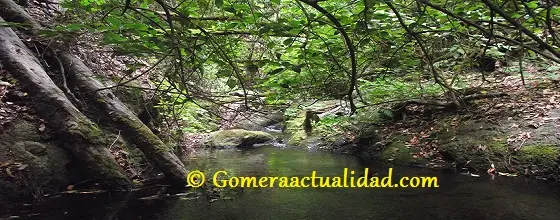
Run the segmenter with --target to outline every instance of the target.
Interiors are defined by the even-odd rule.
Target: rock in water
[[[260,115],[252,116],[252,117],[241,121],[233,128],[237,129],[241,129],[255,131],[261,131],[265,130],[266,127],[284,122],[284,114],[281,112],[274,112],[267,115]]]
[[[222,148],[230,148],[234,147],[241,148],[247,148],[251,147],[256,144],[264,143],[273,140],[273,136],[265,132],[257,131],[251,131],[240,129],[233,129],[231,130],[226,130],[218,131],[210,133],[208,138],[204,144],[205,147]]]

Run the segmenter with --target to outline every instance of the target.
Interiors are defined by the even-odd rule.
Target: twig
[[[83,105],[71,91],[68,87],[65,73],[64,67],[55,50],[51,48],[50,48],[53,55],[53,57],[56,61],[59,67],[59,70],[61,75],[62,83],[62,87],[65,91],[66,95],[70,98],[72,102],[78,105],[78,108],[83,110],[84,106]]]
[[[121,133],[120,129],[117,136],[115,139],[109,147],[109,149],[112,149],[113,145],[116,143],[120,136],[120,131]]]

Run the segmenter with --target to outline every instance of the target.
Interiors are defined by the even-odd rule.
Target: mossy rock
[[[296,117],[290,118],[290,119],[286,121],[286,126],[285,124],[286,130],[286,132],[290,134],[294,134],[298,132],[299,131],[304,131],[304,129],[303,125],[305,120],[305,111],[299,111]]]
[[[324,138],[328,138],[329,134],[326,133],[314,128],[311,134],[306,134],[304,124],[308,111],[315,112],[322,112],[327,111],[334,108],[340,104],[340,100],[329,100],[325,101],[318,101],[311,104],[302,109],[297,109],[296,113],[290,117],[287,117],[285,123],[285,132],[291,136],[288,141],[288,145],[295,146],[300,146],[308,144],[328,145],[329,142],[333,142],[339,139],[329,140]],[[313,140],[306,141],[310,138]],[[317,138],[321,139],[319,142]],[[323,143],[316,143],[321,142]]]
[[[402,137],[397,138],[387,145],[377,156],[381,161],[393,164],[402,165],[422,166],[428,163],[427,159],[415,157],[413,156],[421,151],[417,148],[405,146],[405,141],[398,139],[403,139],[404,136],[400,136]]]
[[[265,115],[259,115],[243,120],[233,128],[237,129],[241,129],[255,131],[261,131],[265,129],[265,127],[266,127],[280,123],[284,122],[284,115],[283,113],[278,111],[279,112],[273,112],[269,114]]]
[[[273,140],[273,136],[265,132],[259,131],[251,131],[240,129],[233,129],[231,130],[226,130],[218,131],[210,133],[208,138],[204,144],[205,147],[220,148],[231,148],[235,147],[240,148],[247,148],[251,147],[256,144],[261,144]]]
[[[540,164],[544,166],[553,166],[558,165],[557,161],[559,156],[559,151],[558,147],[554,146],[546,145],[538,146],[540,145],[534,145],[530,146],[524,146],[519,150],[520,154],[519,158],[522,162],[526,162],[531,163]]]
[[[469,167],[478,170],[486,170],[493,164],[498,167],[505,168],[507,167],[503,159],[508,151],[508,147],[505,142],[507,134],[499,131],[494,128],[482,123],[469,123],[460,123],[457,128],[450,127],[443,124],[440,127],[447,131],[439,133],[436,137],[439,142],[439,149],[442,154],[449,155],[447,159],[456,162],[459,166],[468,164]]]
[[[18,118],[10,123],[10,125],[6,131],[0,134],[0,163],[5,165],[0,172],[0,203],[9,201],[18,202],[25,200],[41,200],[43,194],[59,192],[72,182],[81,181],[78,173],[72,167],[71,156],[67,151],[56,144],[45,139],[48,129],[40,133],[38,127],[38,122],[28,121]]]
[[[531,145],[527,146],[523,146],[518,153],[514,158],[518,161],[517,169],[521,171],[521,170],[526,169],[534,174],[532,175],[542,176],[553,179],[560,180],[560,151],[559,147],[551,145]]]
[[[305,140],[307,137],[307,135],[304,130],[299,130],[292,134],[287,143],[288,145],[293,146],[300,146],[300,145],[304,139]]]
[[[481,172],[485,171],[493,165],[499,172],[503,172],[525,174],[532,176],[539,176],[551,179],[560,180],[560,165],[559,161],[560,151],[559,147],[551,143],[543,143],[548,141],[543,138],[538,129],[530,131],[535,135],[516,151],[516,146],[510,146],[505,142],[509,136],[516,135],[523,131],[523,126],[516,130],[504,127],[482,123],[468,122],[460,123],[457,128],[448,128],[447,131],[440,133],[437,138],[440,142],[439,148],[441,152],[450,156],[452,161],[456,162],[458,166],[464,165],[477,171]]]

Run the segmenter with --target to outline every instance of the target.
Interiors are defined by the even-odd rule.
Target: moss
[[[454,130],[446,130],[448,131],[444,131],[438,134],[437,137],[440,140],[450,140],[454,138],[456,135],[457,137],[457,132]],[[447,129],[442,129],[445,130]]]
[[[326,101],[319,101],[312,103],[304,108],[299,108],[299,106],[294,106],[287,110],[286,111],[285,132],[291,135],[288,141],[288,145],[299,146],[306,144],[317,145],[315,144],[323,145],[327,145],[341,139],[340,136],[342,132],[341,127],[347,126],[349,124],[342,118],[333,114],[325,116],[320,120],[330,119],[330,124],[323,121],[319,121],[319,116],[313,113],[312,116],[306,115],[310,112],[326,112],[341,104],[339,100],[330,100]],[[315,116],[318,120],[311,125],[311,132],[306,132],[304,124],[307,118],[310,118]],[[338,128],[334,129],[332,125],[333,121],[338,121],[336,124]]]
[[[265,132],[257,131],[250,131],[239,129],[233,129],[231,130],[226,130],[214,132],[210,134],[208,139],[204,145],[208,147],[226,148],[231,147],[250,147],[256,144],[262,143],[273,140],[273,136]]]
[[[448,129],[453,127],[452,125],[456,123],[456,119],[449,117],[445,118],[444,118],[437,121],[438,123],[437,122],[438,127],[444,129]]]
[[[142,140],[135,139],[131,140],[134,144],[139,145],[143,143],[150,143],[150,145],[155,146],[158,152],[162,152],[171,151],[170,147],[163,143],[145,124],[140,121],[132,119],[122,114],[111,114],[111,120],[121,127],[122,127],[125,132],[133,130],[135,134],[136,133],[139,135],[133,135],[137,138],[141,138]]]
[[[558,158],[560,153],[558,147],[550,145],[532,145],[528,146],[525,146],[520,149],[518,157],[522,164],[531,164],[539,166],[541,168],[550,168],[558,166]]]
[[[327,101],[319,101],[315,102],[308,106],[302,109],[298,109],[297,107],[293,107],[288,110],[295,111],[295,115],[287,115],[286,126],[286,130],[291,134],[303,129],[303,124],[306,117],[306,111],[320,112],[330,109],[340,104],[340,100],[329,100]]]
[[[303,131],[303,126],[305,118],[305,111],[300,111],[297,115],[297,116],[286,121],[286,131],[291,134],[297,133],[299,131]]]
[[[489,142],[487,145],[489,148],[497,152],[504,152],[508,151],[508,146],[504,140],[502,139],[497,139],[492,142]]]
[[[285,131],[289,134],[291,135],[289,139],[287,144],[291,146],[300,146],[303,140],[307,139],[307,135],[305,131],[303,126],[305,119],[305,111],[299,110],[296,116],[286,120],[285,125]]]
[[[108,140],[107,139],[104,132],[95,124],[91,122],[85,118],[80,118],[77,122],[76,126],[72,128],[69,129],[71,133],[79,134],[79,136],[89,142],[95,145],[107,145]]]
[[[391,121],[394,117],[394,115],[388,115],[390,114],[394,114],[390,111],[373,109],[368,109],[357,112],[356,116],[356,120],[360,125],[361,126],[368,127],[372,124],[378,123],[388,119],[387,117],[390,117]]]
[[[391,163],[395,164],[406,165],[425,164],[426,160],[421,158],[413,158],[414,154],[419,153],[419,149],[415,148],[412,148],[405,146],[405,142],[401,140],[395,140],[388,145],[379,155],[379,157],[382,161]]]
[[[510,153],[507,145],[505,141],[507,135],[499,131],[487,127],[480,123],[466,122],[468,123],[461,123],[455,127],[444,128],[444,125],[438,126],[445,130],[436,136],[440,143],[439,147],[440,151],[449,156],[459,164],[468,164],[469,167],[479,170],[487,170],[493,163],[499,170],[508,167],[508,157]]]
[[[307,110],[314,111],[318,111],[336,106],[340,104],[340,100],[328,100],[326,101],[319,101],[315,102],[311,105],[305,108]]]
[[[525,173],[527,168],[532,171],[531,175],[542,175],[547,176],[560,171],[558,167],[558,158],[560,154],[558,147],[551,145],[531,145],[523,146],[519,151],[515,151],[506,143],[507,133],[503,133],[492,129],[483,129],[477,124],[461,124],[459,129],[442,132],[438,137],[441,142],[440,149],[452,156],[455,161],[464,164],[468,162],[469,166],[478,170],[484,170],[489,168],[493,164],[501,172],[510,172]]]
[[[492,154],[496,155],[507,156],[509,153],[510,155],[509,148],[509,147],[504,140],[498,139],[500,140],[497,140],[491,141],[486,144],[487,148]]]
[[[294,133],[293,133],[288,142],[288,145],[293,146],[299,146],[303,140],[304,140],[308,137],[307,136],[304,130],[300,130]]]
[[[344,135],[336,133],[334,134],[320,134],[323,140],[327,142],[327,143],[331,143],[335,142],[344,138]]]

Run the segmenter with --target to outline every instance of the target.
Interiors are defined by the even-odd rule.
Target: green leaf
[[[110,24],[112,25],[110,26],[120,26],[121,24],[121,23],[120,19],[113,17],[109,17],[104,20],[109,23]]]
[[[274,42],[269,42],[266,44],[267,48],[271,49],[275,47],[276,47],[276,43]]]
[[[215,4],[217,8],[218,6],[220,9],[223,5],[223,0],[215,0]]]
[[[70,24],[66,26],[66,30],[71,32],[74,31],[80,30],[82,27],[81,25],[77,24]]]
[[[226,84],[227,84],[228,87],[232,89],[236,87],[237,85],[237,80],[233,79],[229,79]]]
[[[239,23],[235,22],[231,22],[233,23],[228,23],[230,24],[226,25],[226,29],[232,29],[236,27]]]
[[[123,25],[124,30],[125,29],[138,30],[147,30],[147,27],[145,25],[138,23],[127,23]]]
[[[281,72],[286,69],[282,67],[280,68],[278,68],[268,73],[269,75],[273,75]]]
[[[228,78],[226,77],[231,77],[233,72],[231,69],[221,69],[215,74],[219,77]]]
[[[226,7],[225,6],[224,10],[231,13],[236,14],[236,9],[234,7],[230,6]]]
[[[291,38],[284,40],[283,43],[285,46],[289,46],[293,41],[293,39]]]

